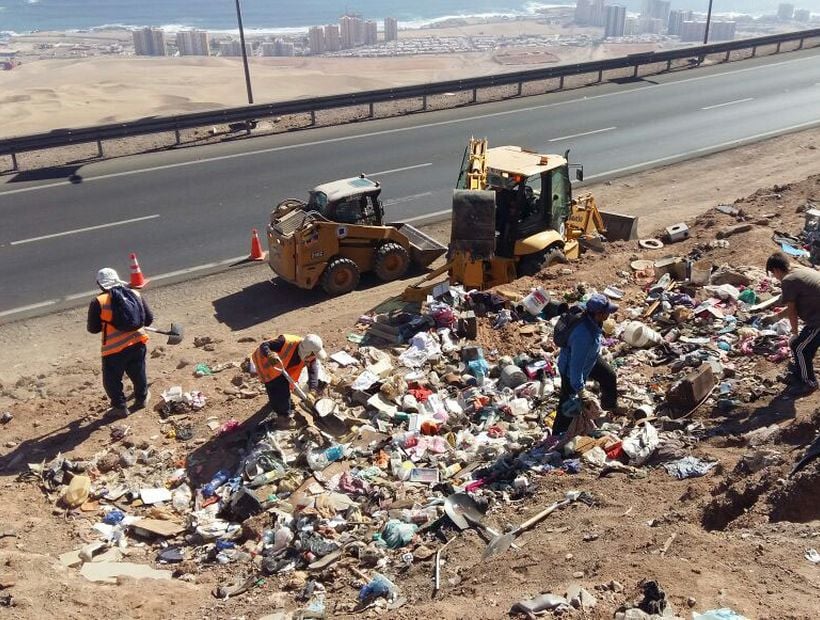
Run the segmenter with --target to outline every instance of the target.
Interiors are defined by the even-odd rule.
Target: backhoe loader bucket
[[[451,239],[450,244],[450,256],[459,253],[465,253],[475,260],[488,260],[493,257],[495,249],[495,214],[496,210],[495,197],[495,192],[491,191],[463,190],[453,190]]]
[[[632,216],[611,212],[603,211],[599,211],[606,229],[604,236],[609,241],[628,241],[638,239],[638,216]]]

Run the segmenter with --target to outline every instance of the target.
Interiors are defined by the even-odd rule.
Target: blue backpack
[[[145,323],[146,318],[143,304],[137,293],[123,286],[117,286],[110,289],[109,292],[111,298],[112,320],[111,322],[118,331],[134,331],[143,327]]]

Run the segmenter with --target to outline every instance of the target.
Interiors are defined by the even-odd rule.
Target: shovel
[[[333,441],[333,436],[318,427],[315,423],[315,418],[322,418],[321,413],[316,409],[315,405],[307,395],[282,366],[274,366],[286,379],[295,393],[296,393],[305,409],[310,415],[309,425],[314,427],[326,440]]]
[[[145,330],[151,332],[169,336],[167,344],[172,345],[180,344],[183,340],[184,330],[182,326],[172,322],[169,330],[162,330],[152,327],[144,327]]]
[[[498,532],[483,523],[483,515],[480,510],[478,505],[472,497],[465,493],[454,493],[447,497],[444,504],[445,513],[448,517],[459,530],[463,530],[471,526],[477,527],[488,535],[495,537],[499,536]],[[511,544],[513,548],[518,548],[512,542]]]
[[[482,557],[483,559],[487,559],[496,555],[503,553],[508,550],[517,536],[540,522],[557,509],[570,504],[576,501],[582,501],[586,503],[590,503],[592,498],[588,493],[577,491],[567,491],[565,499],[554,503],[545,509],[506,534],[495,536],[486,547]]]

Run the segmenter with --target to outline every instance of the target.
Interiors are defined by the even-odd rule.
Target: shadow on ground
[[[253,446],[260,433],[267,429],[272,430],[268,423],[261,425],[271,411],[266,403],[235,429],[226,433],[216,435],[190,453],[187,459],[187,466],[189,480],[194,487],[198,487],[210,481],[220,469],[236,472],[242,458]]]
[[[290,311],[307,308],[328,300],[328,295],[318,286],[311,290],[301,289],[278,278],[256,283],[213,301],[214,315],[218,322],[225,324],[233,331],[244,330],[276,318]],[[386,284],[370,273],[362,275],[359,286],[350,295]],[[418,277],[422,272],[414,271],[403,279],[409,282]]]
[[[66,425],[44,434],[24,441],[19,444],[0,461],[0,472],[5,475],[16,474],[28,471],[27,463],[48,463],[60,453],[67,453],[82,444],[95,432],[118,421],[115,417],[107,416],[102,416],[94,419],[85,418],[72,421]]]
[[[63,179],[71,182],[77,184],[82,182],[82,176],[76,173],[85,164],[77,162],[68,165],[48,167],[18,172],[9,179],[8,183],[22,182],[26,182]]]

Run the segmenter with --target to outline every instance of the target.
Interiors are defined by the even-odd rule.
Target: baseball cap
[[[618,306],[612,303],[605,295],[598,293],[591,295],[586,304],[587,311],[591,313],[597,313],[601,312],[611,314],[618,310]]]

